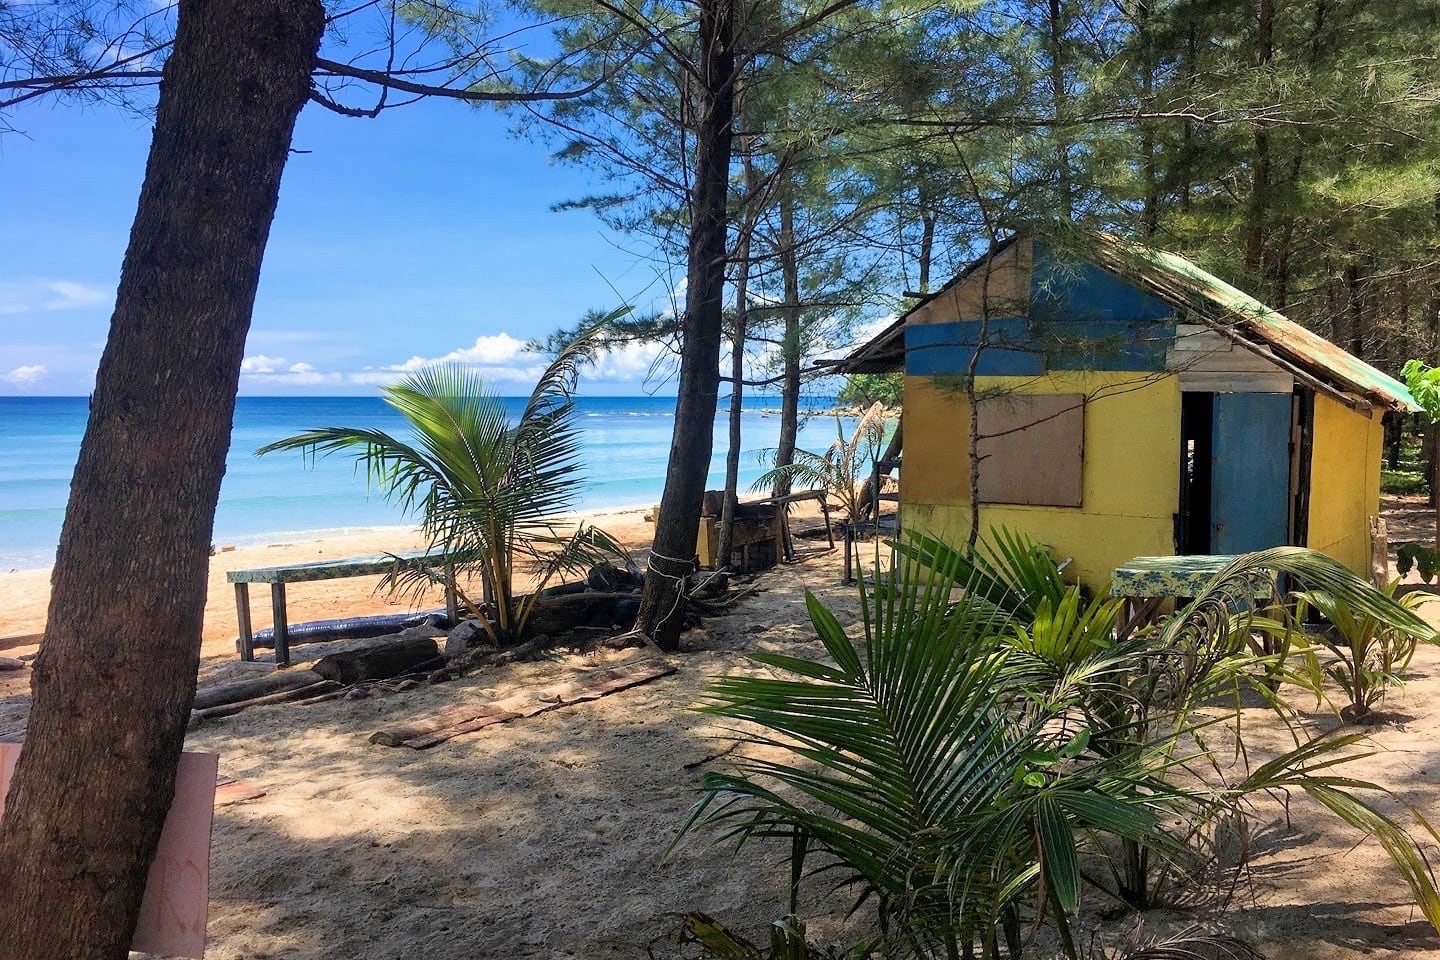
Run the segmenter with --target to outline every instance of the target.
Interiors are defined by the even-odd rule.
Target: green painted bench
[[[228,571],[226,580],[235,586],[239,637],[237,644],[242,661],[254,661],[254,640],[250,610],[249,585],[254,584],[271,584],[275,642],[275,658],[277,667],[290,663],[286,593],[286,584],[388,574],[396,569],[397,561],[419,561],[439,566],[444,563],[444,555],[437,552],[411,551],[402,553],[310,562]],[[452,576],[445,576],[447,610],[453,623],[456,618],[458,605]]]

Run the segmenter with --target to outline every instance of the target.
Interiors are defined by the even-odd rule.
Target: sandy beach
[[[801,542],[802,560],[742,581],[755,592],[685,636],[675,674],[612,696],[486,729],[422,751],[375,746],[368,737],[382,727],[432,716],[451,707],[537,690],[593,668],[653,656],[648,651],[556,649],[538,660],[476,670],[456,681],[363,699],[261,707],[192,728],[187,749],[219,754],[221,774],[260,796],[218,806],[213,837],[209,952],[211,960],[597,958],[694,957],[675,942],[681,913],[702,909],[755,939],[785,911],[784,850],[756,844],[736,853],[695,836],[661,858],[693,802],[702,773],[730,760],[726,728],[692,709],[711,677],[763,669],[743,656],[753,650],[815,657],[821,651],[804,614],[804,592],[811,589],[853,629],[859,614],[857,591],[840,583],[840,555],[814,540]],[[1200,923],[1245,938],[1276,960],[1440,960],[1440,940],[1415,909],[1382,851],[1299,796],[1263,802],[1249,870],[1224,911],[1156,911],[1143,918],[1146,935]],[[1366,729],[1379,752],[1356,771],[1396,791],[1392,809],[1440,810],[1440,760],[1432,737],[1440,711],[1440,650],[1421,649],[1406,686],[1387,701],[1388,722]],[[216,554],[205,632],[205,674],[234,670],[234,611],[222,571],[237,567],[406,548],[391,535],[383,544],[364,536],[273,545]],[[319,583],[292,595],[295,620],[394,609],[359,580]],[[0,576],[0,637],[34,633],[43,619],[44,574]],[[802,906],[813,935],[843,939],[856,931],[844,898],[809,897]],[[595,520],[636,546],[651,529],[639,511]],[[23,671],[0,704],[0,734],[24,724]],[[1282,744],[1261,711],[1250,711],[1246,744],[1257,755]],[[1331,711],[1302,704],[1311,729],[1332,729],[1339,721]]]
[[[235,547],[219,542],[211,561],[201,655],[203,661],[234,657],[238,627],[233,586],[225,580],[226,571],[320,560],[394,553],[423,548],[425,543],[418,529],[385,528],[340,535],[318,536],[300,535],[281,542]],[[377,591],[379,576],[293,584],[286,587],[290,622],[397,612],[412,609],[410,603]],[[0,572],[0,654],[13,657],[35,652],[44,628],[49,596],[50,569]],[[560,523],[586,522],[610,532],[624,547],[643,550],[652,536],[653,526],[644,519],[647,508],[629,508],[621,510],[576,512],[561,519]],[[272,625],[267,590],[252,590],[253,627],[258,629]],[[443,606],[444,596],[438,591],[422,599],[423,608]]]

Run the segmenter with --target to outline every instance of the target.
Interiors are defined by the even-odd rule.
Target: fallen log
[[[409,637],[396,642],[372,645],[328,655],[315,663],[312,669],[319,676],[348,686],[362,681],[387,679],[419,669],[423,665],[441,659],[440,649],[434,637]]]
[[[303,669],[272,672],[260,677],[197,689],[192,709],[202,710],[225,704],[248,700],[313,684],[325,678],[311,670]]]
[[[533,635],[561,635],[578,626],[610,627],[615,625],[628,626],[627,619],[632,623],[638,605],[635,593],[619,592],[600,593],[588,592],[541,598],[534,606],[526,626],[527,633]]]
[[[233,715],[255,706],[288,702],[342,690],[341,683],[323,679],[312,684],[268,695],[192,711],[191,717],[192,721],[214,719]]]
[[[595,699],[675,673],[677,668],[665,660],[652,658],[612,668],[590,671],[571,680],[535,691],[519,694],[500,700],[452,708],[429,720],[378,731],[370,738],[370,742],[387,746],[426,749],[465,733]]]

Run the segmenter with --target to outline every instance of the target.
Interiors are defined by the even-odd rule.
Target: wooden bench
[[[421,562],[434,566],[444,565],[444,554],[424,551],[413,551],[403,553],[310,562],[228,571],[227,581],[235,585],[239,634],[238,645],[240,658],[244,661],[254,661],[254,638],[250,613],[249,585],[253,583],[271,584],[276,666],[289,664],[288,621],[286,607],[286,584],[392,573],[403,563]],[[452,577],[448,572],[445,578],[447,610],[452,622],[456,621],[458,606]]]

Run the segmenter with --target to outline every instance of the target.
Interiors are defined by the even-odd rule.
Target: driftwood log
[[[608,669],[589,671],[570,680],[496,701],[453,707],[430,719],[379,731],[370,738],[371,742],[387,746],[426,749],[465,733],[473,732],[493,725],[558,709],[576,703],[592,700],[675,673],[677,668],[665,660],[652,658]]]
[[[231,716],[251,707],[307,699],[343,689],[340,684],[329,680],[320,680],[311,684],[259,697],[193,710],[191,716],[192,722]]]
[[[321,677],[347,685],[369,680],[383,680],[418,670],[441,660],[440,648],[433,637],[410,637],[396,642],[371,645],[328,655],[315,663],[312,670]]]
[[[198,711],[222,705],[244,701],[315,684],[325,678],[311,670],[304,669],[273,672],[260,677],[198,689],[193,704],[193,709]]]

